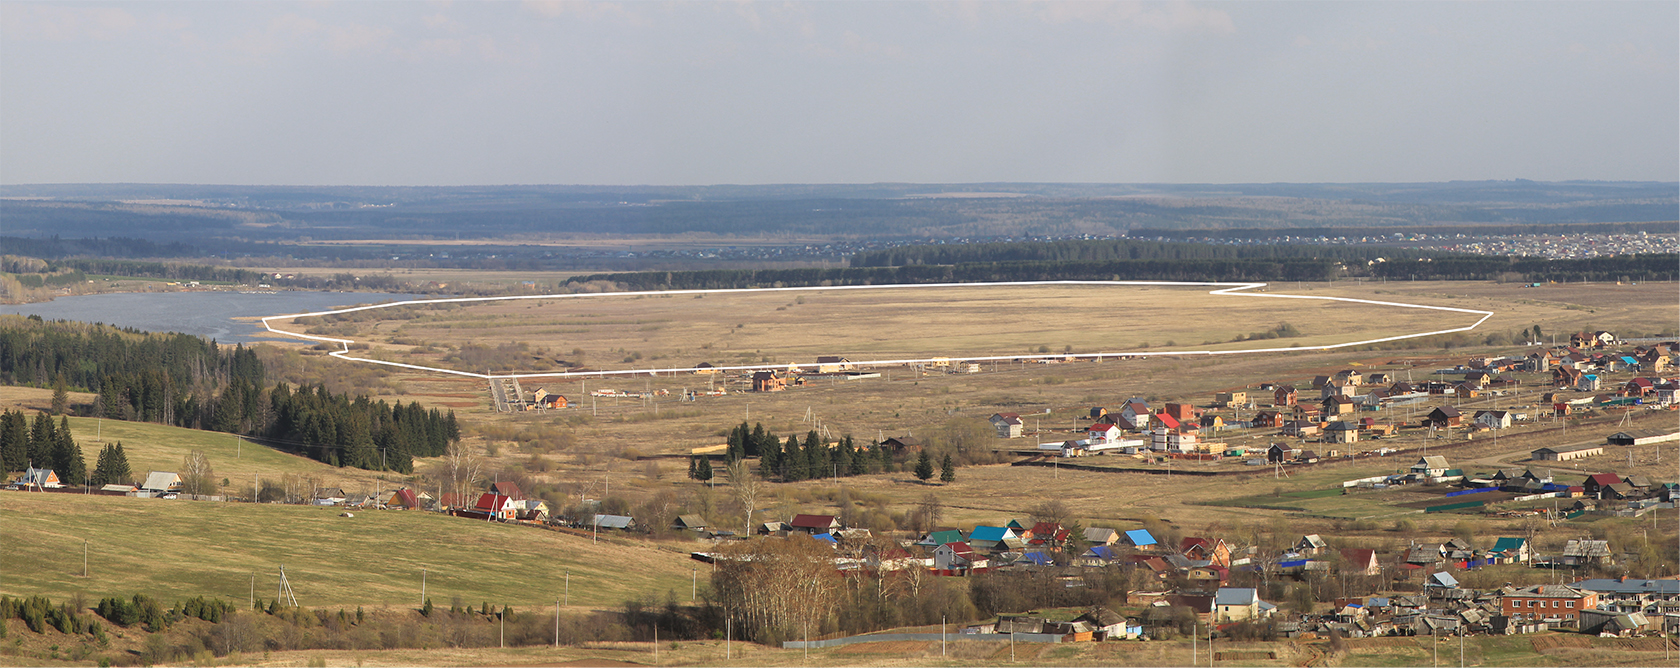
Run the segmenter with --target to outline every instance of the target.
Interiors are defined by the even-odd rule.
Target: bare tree
[[[942,504],[937,494],[929,493],[924,495],[916,507],[916,521],[924,531],[932,532],[937,526],[942,515]]]
[[[1042,502],[1027,511],[1034,522],[1046,522],[1058,524],[1064,524],[1072,513],[1063,502],[1057,498]]]
[[[192,450],[184,459],[182,470],[182,491],[190,495],[211,495],[217,490],[218,484],[214,477],[214,472],[207,456],[200,450]]]
[[[469,493],[481,481],[483,464],[476,451],[463,443],[457,441],[450,444],[444,455],[444,473],[450,489],[456,496],[457,502],[465,502]]]
[[[743,536],[750,536],[752,532],[751,523],[757,501],[757,497],[760,487],[760,481],[748,467],[744,459],[738,459],[727,466],[726,474],[737,501],[741,506],[744,512],[744,527]]]

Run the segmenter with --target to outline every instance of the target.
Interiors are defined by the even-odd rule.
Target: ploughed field
[[[963,285],[657,295],[596,295],[550,299],[489,301],[442,307],[404,307],[351,314],[349,318],[310,319],[292,328],[369,343],[373,357],[473,371],[551,371],[575,365],[597,370],[644,368],[686,368],[704,362],[719,366],[813,362],[820,355],[844,356],[854,361],[977,357],[1070,352],[1075,354],[1312,347],[1469,326],[1479,315],[1332,301],[1209,294],[1210,286]],[[457,350],[463,346],[497,347],[524,344],[526,354],[474,354]],[[1277,328],[1288,322],[1280,337],[1239,341]]]

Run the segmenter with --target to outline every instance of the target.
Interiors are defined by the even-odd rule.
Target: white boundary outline
[[[543,373],[484,374],[365,358],[348,357],[351,340],[304,334],[274,328],[270,320],[330,315],[410,305],[549,299],[582,299],[596,297],[609,297],[880,289],[1071,285],[1110,286],[1226,286],[1208,292],[1212,295],[1265,298],[1319,300],[1474,314],[1483,316],[1470,326],[1429,332],[1400,335],[1325,346],[1302,346],[1231,350],[1190,350],[1076,354],[1081,359],[1094,359],[1152,356],[1224,355],[1335,349],[1473,330],[1494,314],[1490,311],[1340,297],[1243,292],[1269,285],[1264,283],[1063,280],[971,283],[902,284],[721,289],[701,289],[426,299],[395,302],[324,311],[263,317],[260,321],[269,332],[304,339],[341,344],[342,349],[328,354],[338,359],[489,380],[499,378],[551,378],[625,376],[694,372],[696,367]],[[711,367],[718,371],[753,371],[775,369],[819,367],[816,362]],[[1065,358],[1068,354],[1048,354],[960,357],[963,361],[992,361]],[[953,359],[952,357],[855,361],[856,366],[902,365]]]

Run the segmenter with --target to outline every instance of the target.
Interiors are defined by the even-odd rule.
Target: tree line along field
[[[303,319],[289,328],[368,343],[373,357],[466,370],[504,372],[554,371],[577,367],[599,370],[688,367],[704,362],[719,366],[813,362],[820,355],[839,355],[854,360],[953,358],[1071,352],[1075,354],[1177,350],[1237,350],[1267,347],[1312,347],[1469,326],[1479,315],[1342,302],[1208,294],[1211,286],[983,286],[972,286],[617,296],[476,302],[439,308],[403,307]],[[1270,288],[1285,293],[1290,285]]]

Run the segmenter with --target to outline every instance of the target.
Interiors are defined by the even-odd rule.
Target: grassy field
[[[418,352],[395,341],[424,341],[436,345],[523,343],[554,356],[602,369],[685,367],[704,361],[719,365],[813,361],[818,355],[844,355],[856,360],[1013,355],[1035,352],[1093,353],[1165,348],[1230,349],[1324,345],[1404,333],[1433,331],[1472,324],[1474,315],[1337,302],[1210,295],[1207,287],[1073,286],[960,286],[656,296],[603,296],[552,300],[487,302],[456,309],[423,311],[418,319],[365,322],[350,338],[367,341],[404,360],[445,362],[445,354]],[[1231,339],[1274,328],[1284,321],[1293,324],[1300,334],[1261,342],[1231,343]]]
[[[340,517],[338,508],[156,500],[135,498],[1,492],[0,592],[16,595],[46,595],[59,600],[78,592],[94,597],[145,592],[167,601],[198,595],[243,602],[250,596],[254,574],[256,596],[272,600],[283,564],[300,603],[307,606],[419,606],[424,568],[428,597],[446,607],[455,596],[475,606],[482,601],[528,608],[550,606],[565,594],[568,571],[572,606],[615,608],[626,599],[677,592],[685,602],[693,563],[681,547],[612,538],[601,542],[537,528],[469,520],[422,512],[356,511],[353,518]],[[88,577],[82,577],[83,542],[88,546]]]

